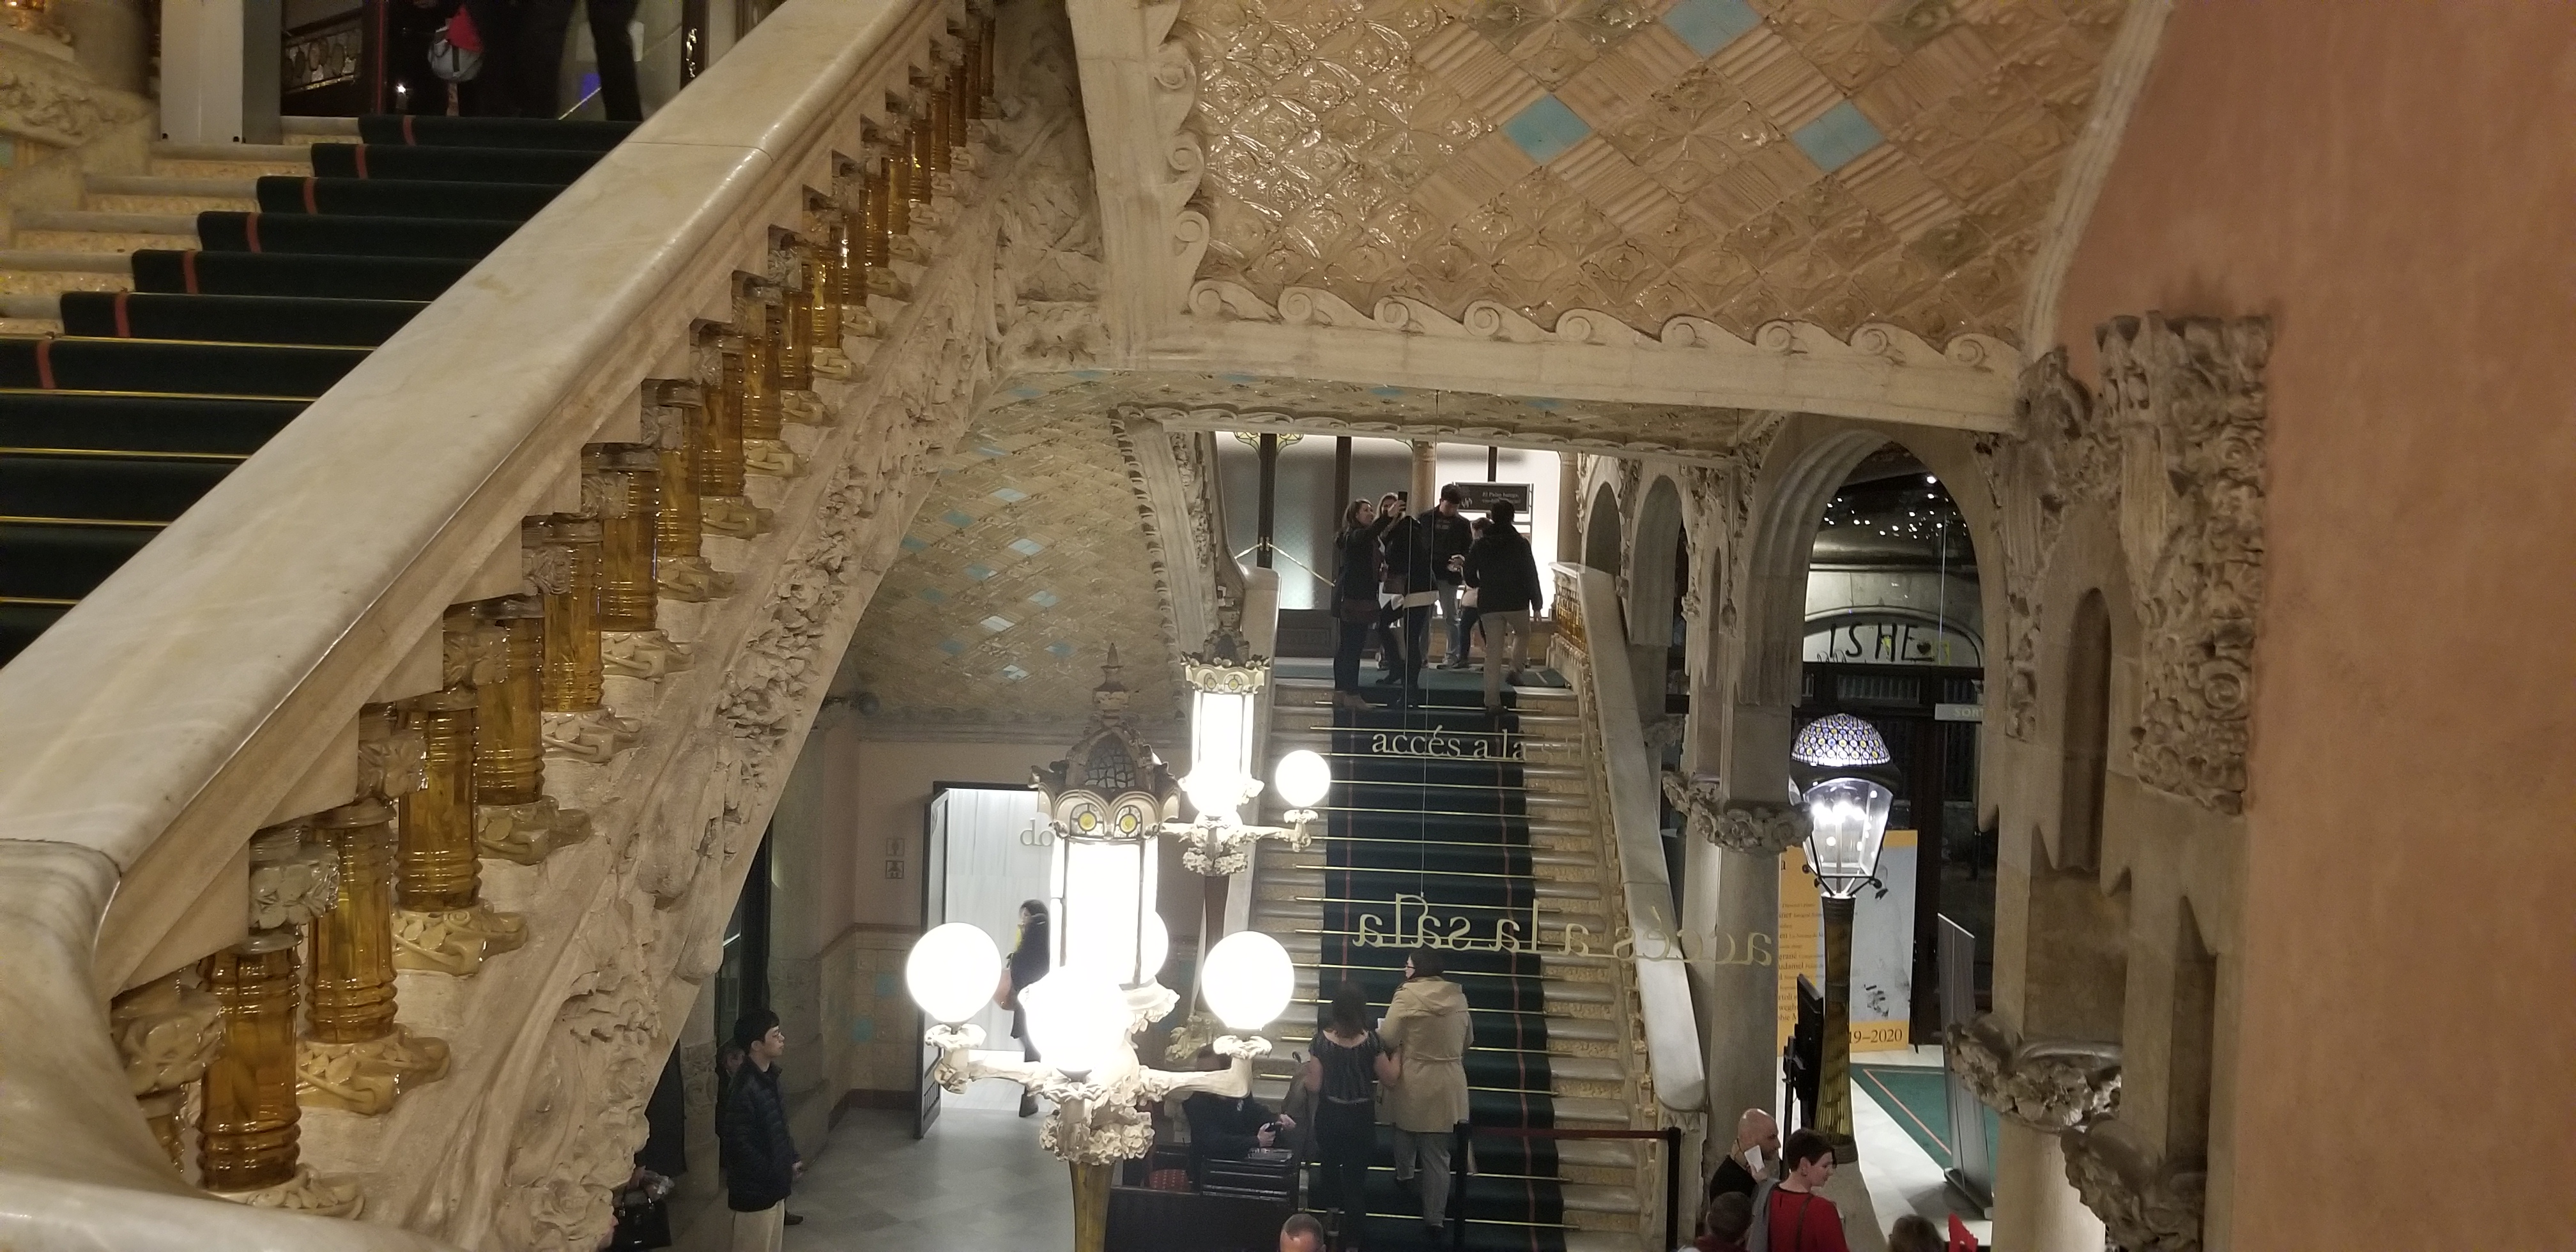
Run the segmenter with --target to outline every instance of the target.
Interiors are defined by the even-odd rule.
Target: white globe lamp
[[[1281,799],[1293,810],[1311,811],[1327,797],[1332,779],[1330,766],[1323,756],[1311,750],[1300,749],[1283,755],[1277,766],[1275,779]]]
[[[907,986],[918,1007],[943,1024],[957,1024],[974,1017],[990,1000],[1004,961],[993,940],[979,928],[961,921],[935,926],[917,941],[907,959],[905,973]]]
[[[1126,997],[1113,976],[1093,965],[1061,966],[1022,991],[1019,998],[1026,1011],[1030,1040],[1044,1063],[1076,1079],[1110,1069],[1118,1060],[1133,1021]]]
[[[1294,991],[1295,968],[1284,948],[1272,937],[1255,931],[1238,931],[1222,939],[1209,953],[1202,983],[1202,993],[1209,1007],[1229,1029],[1245,1033],[1256,1032],[1276,1020],[1285,1009]]]

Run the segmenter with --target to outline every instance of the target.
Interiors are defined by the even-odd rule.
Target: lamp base
[[[1071,1176],[1074,1216],[1074,1252],[1106,1252],[1105,1236],[1113,1169],[1112,1164],[1072,1162],[1068,1166]]]

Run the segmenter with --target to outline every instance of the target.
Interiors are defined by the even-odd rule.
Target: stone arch
[[[1583,564],[1615,576],[1622,572],[1625,549],[1620,502],[1614,487],[1605,481],[1594,490],[1583,533]]]
[[[1796,702],[1802,664],[1809,560],[1826,507],[1853,471],[1876,450],[1890,443],[1901,445],[1951,488],[1981,567],[2001,560],[1997,509],[1977,454],[1965,433],[1803,415],[1787,424],[1767,451],[1752,488],[1750,520],[1739,553],[1728,554],[1738,572],[1735,655],[1726,663],[1734,692],[1725,772],[1732,795],[1766,802],[1786,793],[1791,708]],[[1984,576],[1981,580],[1982,616],[1989,624],[2003,620],[2002,579]],[[1987,649],[1988,690],[1993,691],[1997,648]]]
[[[1657,474],[1649,484],[1636,511],[1628,561],[1629,601],[1627,609],[1632,645],[1662,649],[1674,642],[1665,604],[1688,589],[1674,584],[1676,559],[1693,548],[1682,491],[1671,475]]]

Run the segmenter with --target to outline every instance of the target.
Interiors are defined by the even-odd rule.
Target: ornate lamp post
[[[1193,822],[1170,824],[1166,829],[1183,841],[1185,866],[1204,875],[1231,875],[1247,868],[1249,844],[1261,838],[1276,838],[1301,851],[1311,839],[1310,825],[1331,784],[1330,766],[1319,754],[1302,749],[1288,753],[1279,762],[1274,777],[1282,799],[1289,805],[1286,828],[1249,824],[1241,818],[1241,807],[1257,799],[1264,787],[1252,769],[1258,736],[1259,696],[1269,682],[1268,659],[1239,659],[1237,642],[1222,634],[1204,655],[1187,658],[1186,674],[1192,690],[1192,771],[1180,783],[1198,817]]]
[[[1817,1112],[1820,1128],[1835,1144],[1837,1161],[1856,1161],[1849,1077],[1849,1009],[1853,924],[1858,892],[1873,883],[1893,799],[1891,757],[1881,734],[1867,722],[1847,714],[1831,714],[1803,727],[1792,746],[1793,773],[1811,826],[1805,842],[1807,863],[1821,894],[1825,968],[1823,1040]]]
[[[1143,1155],[1152,1143],[1151,1104],[1176,1094],[1203,1091],[1238,1097],[1249,1092],[1252,1061],[1270,1051],[1259,1031],[1284,1011],[1294,989],[1294,965],[1277,941],[1251,930],[1228,935],[1208,952],[1202,980],[1209,1006],[1228,1029],[1212,1046],[1232,1063],[1223,1071],[1163,1071],[1145,1067],[1134,1049],[1134,1034],[1173,1011],[1178,997],[1157,980],[1169,939],[1154,907],[1160,840],[1166,832],[1201,841],[1191,867],[1204,873],[1270,828],[1243,827],[1228,809],[1202,810],[1199,822],[1175,823],[1179,788],[1153,750],[1129,727],[1114,653],[1096,693],[1092,725],[1066,756],[1035,775],[1054,849],[1051,890],[1053,971],[1019,993],[1038,1061],[977,1056],[984,1032],[966,1021],[982,1009],[1004,966],[994,939],[968,923],[948,923],[926,933],[909,956],[905,976],[914,1000],[937,1022],[926,1039],[942,1051],[931,1078],[955,1093],[977,1078],[998,1077],[1024,1084],[1056,1105],[1041,1131],[1042,1144],[1070,1166],[1075,1200],[1075,1252],[1103,1252],[1111,1166]],[[1202,780],[1211,801],[1230,794],[1238,805],[1259,791],[1240,780],[1249,747]],[[1284,770],[1298,781],[1290,795],[1307,795],[1311,770]]]

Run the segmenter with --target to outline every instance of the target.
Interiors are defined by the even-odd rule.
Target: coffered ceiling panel
[[[950,455],[863,619],[843,664],[844,685],[877,697],[869,718],[892,725],[945,724],[988,728],[1077,726],[1088,718],[1108,647],[1117,646],[1135,717],[1158,724],[1178,714],[1176,657],[1140,509],[1107,407],[1064,402],[989,409]]]
[[[1421,298],[1455,315],[1473,299],[1497,299],[1546,324],[1570,308],[1600,308],[1650,332],[1678,313],[1709,317],[1742,337],[1769,319],[1801,318],[1845,335],[1866,321],[1894,322],[1938,345],[1965,331],[2015,339],[2025,271],[2069,146],[2082,125],[2126,0],[1184,0],[1175,33],[1191,51],[1200,79],[1192,127],[1204,140],[1212,237],[1200,276],[1239,282],[1272,301],[1288,286],[1320,287],[1364,309],[1389,294]]]

